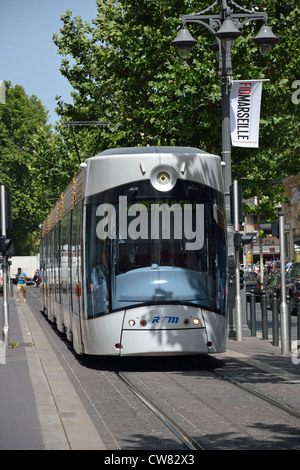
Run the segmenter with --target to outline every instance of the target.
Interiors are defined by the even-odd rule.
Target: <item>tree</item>
[[[108,0],[98,3],[98,14],[93,27],[82,23],[80,16],[73,19],[69,10],[62,17],[64,25],[61,30],[61,36],[55,35],[55,41],[63,57],[61,71],[73,86],[73,105],[59,102],[59,112],[63,118],[70,120],[92,120],[105,118],[109,124],[109,130],[103,134],[102,147],[111,146],[153,144],[171,144],[209,146],[201,137],[211,125],[213,116],[211,102],[220,101],[219,84],[211,89],[211,79],[219,81],[214,66],[208,72],[203,64],[182,62],[170,44],[179,25],[179,19],[186,9],[186,2],[178,1],[171,5],[164,2],[160,4],[124,1],[120,2]],[[208,47],[206,56],[214,61],[213,54]],[[199,94],[198,77],[199,73],[203,88]],[[207,46],[210,40],[206,38]]]
[[[66,185],[74,171],[74,159],[66,157],[68,147],[62,135],[51,131],[51,126],[47,124],[48,113],[36,96],[27,96],[24,89],[18,85],[12,87],[10,83],[6,81],[6,104],[0,106],[0,160],[1,182],[11,194],[12,200],[12,207],[13,229],[8,235],[14,242],[15,254],[22,255],[38,254],[39,244],[39,226],[48,212],[60,195],[62,185]]]
[[[73,17],[69,9],[62,17],[63,24],[60,34],[53,37],[62,58],[61,72],[73,86],[73,103],[65,103],[59,100],[58,111],[63,120],[85,120],[106,119],[109,128],[102,134],[101,147],[139,145],[183,145],[196,146],[217,154],[221,153],[221,96],[217,62],[209,46],[214,39],[206,28],[192,25],[188,27],[199,43],[194,47],[190,60],[181,61],[171,45],[183,15],[200,11],[209,6],[210,1],[194,1],[192,5],[182,0],[174,2],[142,2],[135,0],[97,0],[98,14],[91,24],[82,22],[80,17]],[[233,149],[232,158],[233,177],[237,177],[243,186],[245,198],[261,193],[259,211],[273,218],[277,199],[282,197],[281,179],[286,175],[300,171],[299,147],[299,113],[291,99],[291,87],[298,73],[299,29],[299,11],[294,1],[280,0],[261,0],[256,2],[258,9],[268,12],[270,25],[281,38],[269,57],[260,57],[252,40],[261,26],[260,22],[251,23],[243,29],[243,36],[237,40],[233,50],[233,62],[234,78],[269,78],[270,82],[264,83],[261,118],[260,149]],[[253,7],[252,0],[245,0],[242,5],[247,8]],[[82,146],[90,146],[90,140],[81,139]]]
[[[25,240],[28,231],[36,230],[38,226],[38,208],[33,190],[30,167],[33,152],[32,137],[38,132],[40,128],[46,125],[47,117],[47,112],[43,107],[41,103],[36,96],[28,97],[22,87],[17,85],[13,88],[9,82],[6,82],[6,104],[0,106],[0,167],[2,184],[11,192],[12,202],[13,229],[10,237],[13,239],[16,250],[24,250]]]

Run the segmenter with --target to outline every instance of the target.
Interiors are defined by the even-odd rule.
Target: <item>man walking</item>
[[[18,268],[17,281],[17,297],[16,301],[19,302],[20,300],[20,291],[22,290],[23,292],[24,302],[26,302],[26,280],[28,276],[24,272],[23,273],[21,268]]]

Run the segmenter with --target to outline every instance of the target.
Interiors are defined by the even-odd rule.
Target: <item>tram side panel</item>
[[[71,273],[71,290],[70,297],[72,334],[73,338],[73,347],[78,354],[84,352],[82,337],[82,319],[83,313],[82,308],[83,304],[82,299],[82,254],[81,244],[82,238],[82,202],[79,202],[74,208],[72,212],[72,227],[71,238],[72,242],[71,267],[70,271]]]
[[[71,211],[62,218],[61,223],[61,238],[60,242],[61,252],[61,292],[62,312],[64,328],[68,339],[72,341],[72,321],[70,299],[70,287],[71,277],[70,273],[71,259],[70,251],[71,237]]]
[[[82,284],[81,265],[81,202],[76,207],[65,216],[61,222],[60,220],[42,240],[40,249],[42,270],[41,304],[41,308],[45,313],[50,321],[55,322],[59,331],[66,333],[68,339],[73,342],[73,346],[76,352],[82,353],[82,342],[80,316]]]

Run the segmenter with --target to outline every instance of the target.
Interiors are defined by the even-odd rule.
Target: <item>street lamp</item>
[[[194,23],[205,26],[212,32],[216,38],[210,48],[219,53],[219,73],[222,78],[222,159],[225,163],[224,180],[227,220],[230,220],[229,213],[230,207],[229,203],[231,180],[231,153],[230,130],[230,98],[229,89],[231,82],[232,69],[231,60],[231,52],[233,41],[242,34],[240,30],[243,26],[253,21],[260,20],[264,22],[264,24],[257,35],[253,40],[257,44],[262,55],[266,55],[271,52],[272,45],[276,43],[278,39],[267,24],[268,16],[266,12],[259,12],[242,7],[232,0],[216,0],[214,3],[204,10],[197,13],[183,16],[182,21],[183,28],[179,30],[177,37],[171,43],[174,47],[178,49],[179,53],[182,58],[188,58],[191,49],[197,42],[186,28],[186,23]],[[218,3],[221,3],[220,14],[206,14],[215,7]],[[235,10],[231,9],[228,5],[231,5]]]
[[[266,24],[261,27],[261,28],[258,34],[257,35],[253,40],[259,47],[259,52],[260,50],[261,55],[266,56],[271,52],[272,45],[276,43],[278,39],[273,33],[270,27]]]
[[[176,38],[172,43],[172,45],[178,49],[179,56],[183,59],[187,59],[190,55],[191,51],[191,49],[197,42],[192,36],[188,30],[184,27],[180,29]]]
[[[235,260],[235,268],[236,290],[235,298],[236,318],[236,332],[237,340],[242,340],[241,321],[241,301],[240,292],[239,255],[239,248],[234,246],[234,239],[232,226],[230,224],[230,189],[232,181],[231,168],[231,143],[230,120],[230,90],[232,70],[231,53],[234,41],[240,36],[242,27],[254,21],[259,20],[265,22],[257,35],[253,40],[259,46],[259,50],[262,55],[267,55],[271,52],[272,45],[276,43],[278,39],[267,24],[268,17],[267,13],[250,10],[240,6],[233,0],[217,0],[204,10],[197,13],[183,16],[181,21],[184,28],[180,30],[172,45],[178,49],[181,57],[188,58],[191,49],[197,42],[188,31],[186,28],[186,23],[193,23],[205,26],[211,31],[215,38],[210,48],[219,54],[219,75],[221,75],[222,103],[222,158],[224,169],[224,190],[227,224],[229,265],[232,265],[229,260]],[[221,3],[220,14],[208,14],[218,3]],[[238,230],[237,223],[234,230]]]

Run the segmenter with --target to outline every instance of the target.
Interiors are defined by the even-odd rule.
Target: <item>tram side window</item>
[[[54,254],[53,252],[54,260],[54,280],[55,298],[56,302],[60,303],[61,301],[60,279],[60,241],[59,243],[60,235],[60,223],[57,223],[57,224],[54,229]]]
[[[61,285],[62,295],[67,295],[69,292],[69,257],[70,235],[70,212],[64,216],[61,222],[61,238],[60,242],[61,258]]]
[[[108,271],[109,245],[108,241],[103,241],[98,238],[96,234],[96,226],[97,222],[96,213],[96,206],[91,205],[86,207],[86,236],[85,257],[86,263],[85,268],[87,277],[86,282],[87,316],[90,317],[106,313],[108,309]]]
[[[72,214],[72,240],[71,263],[71,273],[72,295],[72,306],[74,314],[79,314],[80,310],[81,286],[81,229],[81,206],[79,202],[74,208]]]
[[[48,278],[49,292],[52,296],[54,292],[54,259],[53,250],[54,252],[53,243],[53,230],[51,230],[48,235],[48,254],[47,261],[48,259],[47,269],[48,273],[47,276]]]

